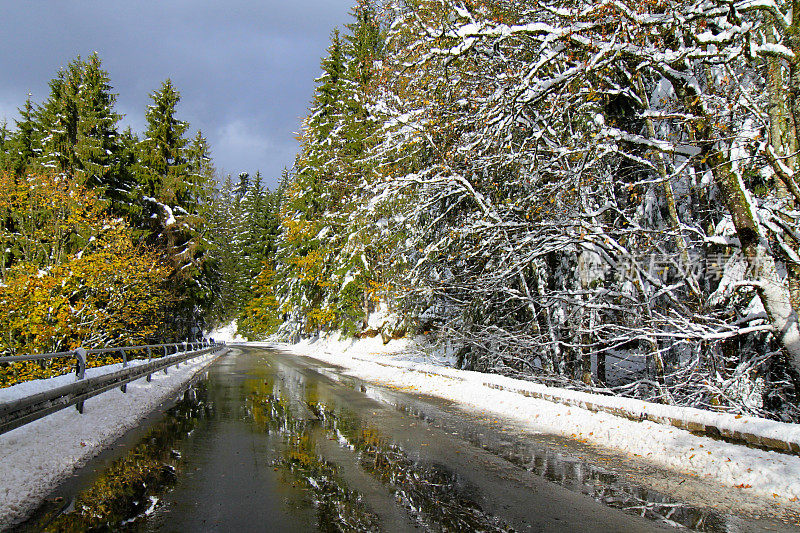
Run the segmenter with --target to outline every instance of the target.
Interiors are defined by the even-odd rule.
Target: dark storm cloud
[[[126,115],[122,122],[141,133],[149,94],[169,76],[182,94],[179,117],[190,122],[193,130],[201,129],[211,143],[217,166],[229,173],[261,170],[269,184],[274,184],[283,167],[291,165],[297,146],[292,133],[297,131],[313,92],[313,82],[333,28],[346,22],[353,0],[239,1],[151,1],[120,2],[77,0],[53,0],[49,1],[3,2],[0,6],[0,30],[4,50],[0,56],[0,118],[14,119],[28,92],[32,92],[34,102],[42,102],[48,94],[47,83],[58,69],[74,58],[98,51],[118,95],[117,110]]]

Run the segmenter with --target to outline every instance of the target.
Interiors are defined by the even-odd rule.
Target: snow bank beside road
[[[150,384],[143,378],[128,384],[126,395],[116,388],[86,400],[84,414],[80,415],[74,407],[67,408],[4,434],[0,436],[0,530],[19,522],[35,509],[46,495],[71,473],[140,422],[147,415],[168,399],[186,382],[213,362],[218,353],[198,357],[169,368],[168,375],[162,372],[154,373]],[[66,380],[74,381],[74,374],[51,379],[25,383],[3,390],[3,401],[50,387],[49,381]],[[105,371],[101,367],[90,371]]]
[[[522,390],[529,388],[546,389],[555,394],[582,394],[594,400],[601,399],[624,408],[629,400],[576,393],[503,377],[442,367],[421,362],[419,356],[412,356],[417,361],[404,361],[404,354],[410,349],[407,340],[383,346],[379,338],[354,342],[326,338],[316,342],[305,342],[295,345],[274,345],[299,355],[307,355],[344,367],[348,373],[362,379],[379,382],[449,399],[482,414],[506,417],[515,423],[532,431],[560,435],[623,451],[677,471],[705,478],[761,496],[796,501],[800,496],[800,457],[750,448],[695,435],[687,431],[645,420],[634,421],[602,412],[594,412],[572,405],[565,405],[491,387],[498,384]],[[699,411],[700,415],[720,423],[760,425],[760,430],[790,434],[800,430],[797,425],[776,423],[758,419],[746,419],[716,420],[728,416]],[[640,401],[636,408],[671,409]]]
[[[67,385],[76,381],[76,375],[73,371],[69,373],[51,378],[34,380],[22,382],[12,386],[0,389],[0,403],[12,401]],[[87,368],[85,372],[85,378],[91,378],[119,371],[124,368],[123,363],[116,363],[99,367]],[[150,362],[148,359],[133,359],[128,362],[129,367],[136,366]]]

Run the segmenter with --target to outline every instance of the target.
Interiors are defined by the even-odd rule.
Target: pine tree
[[[343,88],[345,69],[345,60],[339,32],[334,31],[327,56],[321,63],[323,74],[318,80],[310,114],[305,121],[301,144],[301,151],[295,163],[296,173],[281,207],[281,223],[283,230],[278,248],[278,259],[275,276],[280,292],[278,300],[281,306],[297,311],[297,320],[304,323],[302,329],[309,333],[316,332],[319,328],[332,322],[333,317],[324,304],[327,282],[325,270],[329,250],[326,245],[325,214],[330,206],[327,184],[332,176],[326,175],[325,163],[331,152],[326,143],[336,140],[333,133],[341,111],[341,95]]]
[[[35,127],[35,110],[29,93],[23,108],[19,109],[20,119],[16,121],[17,131],[14,137],[15,151],[12,155],[13,169],[17,176],[21,176],[36,155],[37,145]]]
[[[210,250],[210,262],[214,265],[213,276],[214,303],[211,314],[212,325],[228,324],[234,318],[236,313],[240,308],[236,299],[234,285],[236,281],[238,260],[235,244],[234,212],[235,206],[231,176],[227,174],[224,181],[211,200],[211,210],[209,219],[210,231],[213,241]]]
[[[76,166],[88,188],[102,187],[105,195],[111,202],[113,211],[119,214],[127,213],[132,200],[133,180],[122,159],[123,146],[118,131],[118,123],[122,116],[113,111],[117,96],[112,91],[108,73],[101,68],[101,61],[95,52],[82,66],[82,78],[78,96],[78,119],[75,149]]]
[[[195,143],[194,155],[187,147],[190,143],[184,136],[189,125],[176,117],[180,95],[168,78],[151,96],[153,103],[146,112],[147,128],[144,139],[138,145],[138,165],[135,172],[141,201],[142,223],[146,230],[146,239],[160,248],[173,268],[171,281],[175,294],[175,302],[172,314],[175,318],[175,334],[182,338],[196,334],[191,329],[200,319],[210,302],[213,292],[203,280],[208,268],[204,263],[205,252],[208,247],[202,228],[205,221],[199,207],[208,185],[204,183],[196,183],[201,174],[194,172],[189,158],[193,157],[202,170],[202,161],[208,154],[203,154],[203,141]]]
[[[114,111],[117,96],[112,91],[108,74],[103,68],[99,57],[95,52],[85,61],[78,58],[62,69],[50,83],[50,97],[35,110],[29,99],[21,110],[17,140],[19,151],[16,170],[19,175],[33,162],[38,166],[66,174],[88,188],[101,188],[110,205],[111,211],[118,215],[129,214],[132,189],[132,179],[123,160],[123,149],[118,130],[118,123],[122,116]]]
[[[71,175],[80,168],[75,150],[78,138],[79,111],[79,92],[82,85],[83,62],[78,58],[59,71],[54,79],[49,82],[50,94],[47,100],[36,111],[36,129],[41,149],[36,158],[37,165]]]
[[[339,328],[351,335],[361,328],[373,305],[372,290],[379,282],[378,263],[378,251],[372,242],[371,217],[363,217],[356,214],[357,208],[369,199],[364,197],[375,177],[375,168],[368,153],[376,141],[377,122],[369,107],[374,101],[377,77],[376,65],[382,59],[385,39],[374,5],[370,0],[360,0],[351,13],[355,21],[345,26],[350,31],[346,36],[347,75],[343,96],[344,108],[339,127],[341,141],[337,156],[339,171],[336,181],[336,200],[340,230],[335,234],[347,236],[336,247],[336,254],[333,259],[335,275],[339,289],[336,298]]]
[[[252,207],[245,207],[243,211],[249,212],[248,234],[244,240],[249,267],[249,271],[246,275],[249,282],[246,301],[241,305],[237,318],[238,333],[252,340],[258,340],[275,332],[282,322],[282,317],[275,294],[275,271],[277,244],[280,228],[279,212],[288,181],[288,171],[285,170],[277,188],[273,191],[265,190],[260,192],[252,191],[250,195]],[[256,186],[261,183],[260,175],[256,173]]]
[[[319,78],[309,115],[305,122],[294,180],[287,191],[281,213],[284,230],[279,242],[274,279],[280,290],[278,297],[281,306],[299,311],[298,321],[303,322],[306,333],[313,333],[323,328],[340,328],[351,334],[362,328],[370,306],[366,295],[372,276],[366,250],[354,236],[359,223],[352,215],[354,206],[360,201],[359,192],[371,178],[373,168],[364,160],[377,126],[368,109],[375,78],[375,62],[383,51],[382,34],[375,10],[370,2],[361,1],[353,12],[354,22],[346,26],[349,32],[342,40],[338,32],[334,32],[327,56],[322,62],[323,75]]]
[[[11,131],[9,130],[7,122],[4,119],[1,125],[0,123],[0,171],[8,171],[12,165],[13,157],[13,136]]]
[[[176,203],[181,201],[187,192],[186,176],[188,165],[186,149],[188,142],[184,137],[188,124],[176,118],[177,106],[180,100],[180,94],[168,78],[158,90],[150,95],[153,102],[148,108],[146,115],[147,127],[144,140],[140,141],[138,181],[143,194],[160,202]],[[169,217],[163,209],[158,215],[162,226]]]
[[[196,205],[208,205],[212,188],[216,174],[216,170],[214,166],[211,151],[211,147],[206,139],[199,130],[193,138],[187,150],[187,157],[189,168],[189,183],[191,202]]]

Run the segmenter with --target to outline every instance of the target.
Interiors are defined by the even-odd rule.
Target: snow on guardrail
[[[14,429],[72,405],[82,414],[85,400],[116,387],[126,392],[127,384],[144,376],[150,381],[153,373],[162,370],[166,372],[169,367],[203,355],[225,349],[224,343],[201,341],[203,342],[137,346],[87,350],[80,348],[73,351],[47,354],[38,354],[0,358],[0,363],[11,363],[69,358],[76,359],[76,380],[51,387],[46,386],[27,395],[9,399],[0,403],[0,434]],[[86,378],[87,354],[101,354],[110,352],[120,353],[123,359],[122,368],[102,373]],[[129,366],[127,352],[140,351],[147,353],[148,359],[145,363]],[[153,358],[153,350],[163,350],[164,356]],[[176,350],[172,355],[167,354],[170,349]]]

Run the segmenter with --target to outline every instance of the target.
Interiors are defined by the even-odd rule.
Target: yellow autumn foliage
[[[104,218],[97,197],[62,176],[27,176],[16,184],[5,175],[0,178],[0,209],[7,215],[3,228],[4,244],[12,255],[4,258],[0,298],[0,355],[15,355],[66,351],[81,346],[88,348],[142,344],[156,339],[170,295],[166,285],[169,268],[155,251],[134,242],[131,229],[124,221]],[[19,381],[61,373],[75,361],[66,360],[47,363],[16,363],[0,367],[0,386],[7,386]],[[42,190],[59,200],[51,203],[42,200]],[[23,238],[18,229],[25,225]],[[92,364],[108,362],[107,357]]]
[[[103,218],[104,205],[97,191],[87,189],[68,176],[53,173],[29,174],[19,177],[7,172],[0,172],[0,242],[3,251],[3,260],[0,264],[4,270],[7,263],[21,261],[45,267],[57,264],[66,259],[67,255],[85,245],[92,236],[97,234],[106,222]]]
[[[238,333],[251,340],[259,340],[275,332],[282,322],[281,315],[274,291],[274,270],[267,264],[265,264],[252,286],[253,296],[237,319]]]
[[[164,283],[169,270],[153,251],[133,244],[128,228],[121,222],[107,228],[83,254],[77,254],[61,264],[42,270],[30,263],[17,263],[7,273],[6,283],[0,289],[0,303],[7,312],[0,319],[0,344],[5,354],[37,353],[72,349],[78,346],[87,347],[134,344],[154,337],[159,326],[160,310],[168,296]]]

